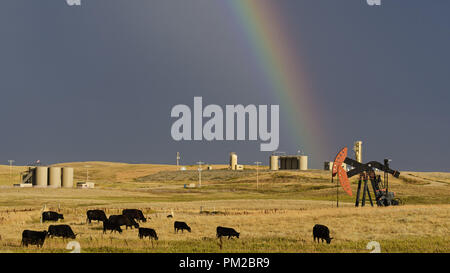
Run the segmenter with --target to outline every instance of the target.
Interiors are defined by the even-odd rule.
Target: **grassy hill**
[[[77,240],[85,252],[309,252],[368,252],[364,246],[371,240],[380,241],[383,251],[394,252],[450,252],[449,228],[450,218],[450,173],[402,172],[399,179],[390,177],[390,190],[403,200],[405,205],[396,207],[380,208],[374,207],[354,208],[354,197],[347,196],[340,188],[340,207],[336,208],[336,184],[330,183],[330,172],[320,170],[298,171],[269,171],[267,166],[260,166],[258,172],[258,190],[256,183],[256,166],[245,166],[245,171],[228,171],[226,165],[212,165],[213,170],[202,170],[202,187],[188,188],[183,186],[198,182],[198,165],[186,166],[187,170],[183,171],[172,165],[134,164],[103,162],[75,162],[55,165],[75,167],[74,182],[86,181],[86,165],[89,171],[89,180],[96,183],[96,189],[60,189],[12,188],[11,183],[18,183],[20,174],[26,167],[14,166],[11,177],[9,166],[0,166],[0,251],[27,252],[65,252],[64,241],[59,239],[49,239],[41,250],[34,247],[24,248],[20,246],[20,234],[23,229],[45,230],[48,225],[39,223],[41,208],[61,211],[65,216],[64,223],[70,224],[80,236]],[[122,208],[141,208],[151,220],[141,226],[156,228],[160,238],[159,244],[152,246],[149,241],[138,240],[136,230],[128,230],[121,234],[103,234],[100,224],[85,225],[85,211],[90,208],[102,208],[109,214],[120,214]],[[335,239],[331,245],[317,245],[312,242],[312,227],[316,222],[328,225]],[[241,239],[228,241],[220,248],[214,236],[216,225],[232,226],[242,233]],[[173,219],[187,221],[193,229],[191,234],[174,235]],[[200,214],[200,210],[220,212],[214,215]],[[357,179],[351,178],[352,188],[355,194]],[[171,219],[164,217],[173,211],[175,218]]]

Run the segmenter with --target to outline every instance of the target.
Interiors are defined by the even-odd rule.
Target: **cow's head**
[[[188,232],[191,232],[191,229],[188,225],[187,228]]]
[[[58,219],[64,219],[63,214],[58,214]]]
[[[326,240],[327,244],[330,244],[332,239],[334,238],[332,237],[327,239]]]
[[[134,227],[137,228],[139,228],[139,224],[138,223],[134,223]]]
[[[41,231],[45,234],[45,237],[48,237],[49,236],[49,232],[46,230]]]
[[[236,237],[239,238],[240,233],[236,232]]]

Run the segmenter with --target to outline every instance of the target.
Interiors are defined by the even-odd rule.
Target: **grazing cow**
[[[89,210],[86,212],[87,216],[87,222],[90,224],[92,220],[94,220],[98,221],[98,222],[107,220],[107,218],[105,212],[102,210],[94,209],[96,210]]]
[[[150,240],[154,240],[152,239],[158,240],[158,237],[155,230],[150,228],[139,228],[139,232],[138,235],[140,239],[143,239],[145,237],[149,237]]]
[[[325,239],[328,245],[329,244],[333,238],[330,238],[329,235],[329,228],[323,225],[317,224],[313,227],[313,232],[314,241],[315,243],[317,237],[317,241],[318,243],[320,238],[322,242],[322,244]]]
[[[239,238],[240,233],[236,232],[233,228],[230,228],[218,226],[216,230],[217,234],[215,235],[219,238],[221,238],[223,236],[228,236],[228,240],[229,239],[234,236],[235,237]]]
[[[139,221],[147,222],[145,221],[147,220],[144,216],[142,211],[137,209],[125,209],[122,211],[122,215],[125,215],[132,219]]]
[[[191,232],[191,228],[184,222],[175,221],[174,224],[174,229],[176,234],[179,231],[177,230],[182,230],[182,234],[184,230],[188,230],[188,232]]]
[[[75,239],[77,237],[76,236],[69,225],[50,225],[48,229],[48,236],[53,237],[59,237]]]
[[[46,230],[42,231],[36,231],[28,230],[24,230],[22,234],[22,240],[21,244],[28,247],[29,244],[33,245],[37,245],[38,247],[42,247],[44,243],[45,239],[48,235],[48,233]]]
[[[106,233],[107,230],[111,230],[110,234],[111,233],[114,232],[112,231],[122,233],[122,230],[119,225],[112,223],[108,220],[104,220],[106,221],[103,221],[103,233]]]
[[[139,224],[131,218],[125,215],[111,215],[108,220],[110,222],[119,226],[121,226],[125,225],[127,230],[129,226],[130,227],[132,228],[134,226],[135,228],[139,228]]]
[[[42,213],[42,222],[49,221],[58,221],[60,219],[64,219],[63,214],[60,214],[56,212],[51,211],[47,211]]]

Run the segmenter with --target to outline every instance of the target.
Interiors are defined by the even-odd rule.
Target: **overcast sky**
[[[307,72],[319,112],[325,117],[321,125],[325,134],[322,152],[311,150],[309,143],[299,139],[293,142],[289,123],[285,122],[288,113],[269,86],[264,85],[264,78],[245,39],[230,9],[226,9],[220,0],[82,0],[82,7],[68,7],[64,0],[3,0],[0,7],[0,113],[1,129],[0,164],[7,164],[8,159],[15,159],[17,164],[25,164],[38,159],[45,163],[98,160],[137,163],[175,163],[176,151],[181,152],[183,164],[193,164],[199,160],[209,163],[227,163],[229,151],[237,152],[242,165],[259,161],[268,164],[270,152],[259,152],[259,141],[177,142],[171,139],[170,128],[174,120],[170,116],[171,107],[180,103],[192,106],[194,96],[202,96],[205,104],[280,104],[280,151],[295,154],[300,146],[310,157],[310,167],[321,168],[324,160],[331,160],[342,146],[352,147],[353,140],[363,140],[364,161],[392,159],[391,167],[403,170],[434,171],[450,171],[450,0],[382,0],[382,7],[370,7],[362,0],[276,0],[291,41],[302,57],[301,67]]]

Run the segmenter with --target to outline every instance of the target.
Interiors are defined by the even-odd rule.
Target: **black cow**
[[[112,223],[108,220],[104,220],[106,221],[103,221],[103,233],[106,233],[107,230],[111,230],[111,234],[114,230],[114,232],[118,231],[116,232],[122,233],[122,230],[119,225],[115,224],[116,223]]]
[[[125,215],[132,219],[139,221],[147,222],[145,221],[147,220],[144,216],[142,211],[137,209],[125,209],[122,211],[122,215]]]
[[[239,238],[240,233],[236,232],[233,228],[230,228],[218,226],[216,230],[217,234],[215,235],[219,238],[221,238],[223,236],[228,236],[228,240],[229,239],[234,236],[235,237]]]
[[[51,211],[47,211],[42,213],[42,222],[49,221],[58,221],[60,219],[64,219],[63,214],[60,214],[56,212]]]
[[[134,226],[135,228],[139,228],[139,224],[131,218],[125,215],[111,215],[108,220],[110,222],[119,226],[121,226],[125,225],[127,230],[129,226],[130,227],[132,228]]]
[[[315,243],[317,237],[317,241],[318,243],[320,238],[322,242],[322,244],[325,239],[328,245],[329,244],[333,238],[330,238],[329,235],[329,230],[327,226],[316,224],[313,228],[313,232],[314,241]]]
[[[145,237],[149,237],[150,240],[154,240],[152,239],[158,240],[158,237],[155,230],[150,228],[139,228],[139,232],[138,235],[140,239],[143,239]]]
[[[24,230],[22,234],[22,240],[21,244],[28,247],[29,244],[33,245],[37,245],[38,247],[42,247],[44,243],[45,239],[48,235],[48,233],[46,230],[42,231],[36,231],[28,230]]]
[[[174,224],[174,229],[176,234],[179,231],[177,230],[182,230],[182,234],[184,230],[188,230],[188,232],[191,232],[191,228],[184,222],[175,221]]]
[[[87,216],[87,222],[90,223],[91,223],[92,219],[93,220],[99,221],[98,222],[107,220],[107,218],[105,212],[102,210],[94,209],[96,210],[89,210],[86,212]]]
[[[53,237],[59,237],[75,239],[77,237],[76,236],[69,225],[50,225],[48,229],[48,236]]]

